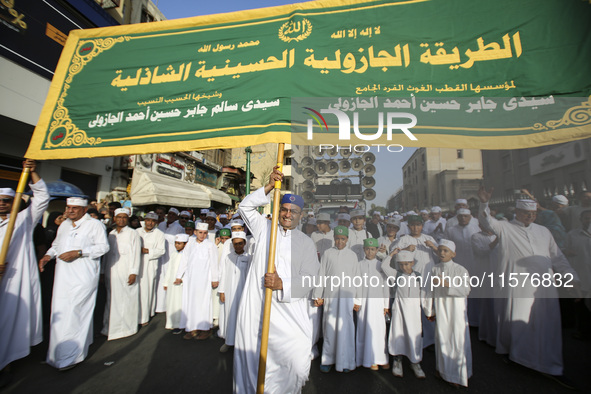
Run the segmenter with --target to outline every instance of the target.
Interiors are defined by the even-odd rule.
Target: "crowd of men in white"
[[[102,222],[87,215],[87,200],[68,197],[64,220],[52,245],[38,264],[40,272],[52,258],[56,261],[47,364],[64,371],[83,361],[93,340],[92,321],[100,275],[104,274],[107,296],[102,333],[111,341],[135,334],[158,312],[166,312],[166,327],[186,339],[206,339],[219,327],[217,335],[226,340],[220,351],[234,350],[234,390],[241,393],[255,392],[265,287],[273,290],[265,386],[267,392],[299,392],[308,378],[311,360],[321,356],[321,372],[349,372],[360,366],[374,370],[389,369],[392,355],[392,374],[403,377],[402,356],[406,357],[416,378],[426,377],[420,365],[424,348],[434,345],[437,375],[452,385],[467,386],[473,371],[469,327],[478,327],[478,337],[515,362],[552,377],[564,384],[559,296],[559,286],[508,286],[501,277],[510,273],[570,274],[582,308],[576,309],[580,328],[589,322],[591,283],[591,193],[583,193],[581,205],[565,208],[573,219],[564,255],[548,229],[535,223],[538,202],[529,199],[517,201],[514,220],[495,219],[487,206],[492,193],[481,187],[479,211],[474,218],[464,199],[456,200],[456,216],[445,221],[438,206],[421,213],[391,214],[384,218],[376,211],[368,221],[364,211],[343,209],[333,221],[329,214],[305,214],[303,198],[289,193],[282,198],[277,229],[256,209],[269,203],[269,192],[283,175],[275,168],[268,184],[245,198],[232,218],[202,209],[195,223],[191,212],[170,208],[165,220],[155,212],[146,213],[142,227],[135,230],[128,226],[129,209],[116,209],[110,233]],[[42,341],[39,278],[31,233],[48,205],[49,195],[44,183],[35,172],[35,162],[27,160],[24,165],[31,168],[32,203],[18,215],[0,288],[0,369],[29,354],[29,348]],[[4,238],[14,191],[0,188],[0,239]],[[354,286],[344,283],[308,281],[304,278],[346,277],[370,276],[379,279],[370,286]],[[454,282],[453,277],[476,276],[492,274],[493,285],[471,288],[469,282]],[[270,231],[277,231],[275,273],[266,273]],[[422,280],[386,280],[416,277]],[[321,352],[316,344],[323,338]]]

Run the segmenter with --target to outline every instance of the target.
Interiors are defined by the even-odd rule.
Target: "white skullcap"
[[[339,213],[337,216],[337,220],[345,220],[350,221],[351,217],[349,214],[343,213]]]
[[[308,216],[310,217],[314,217],[315,215],[313,211],[309,211],[311,212],[308,212]]]
[[[327,213],[320,213],[317,218],[317,221],[330,221],[330,215]]]
[[[399,215],[399,212],[398,211],[394,211],[393,213],[392,211],[392,215]]]
[[[387,225],[391,225],[396,226],[399,228],[400,228],[400,220],[399,220],[392,218],[386,222]]]
[[[0,195],[4,195],[7,196],[14,197],[16,193],[15,192],[13,189],[9,188],[0,188]]]
[[[155,212],[151,211],[145,215],[145,219],[149,219],[158,220],[158,216]]]
[[[444,246],[450,249],[451,251],[455,253],[456,249],[456,246],[454,242],[449,240],[443,239],[441,239],[439,243],[439,246]]]
[[[350,215],[351,218],[358,217],[360,216],[365,217],[365,215],[364,211],[360,210],[353,210]]]
[[[175,237],[175,242],[183,242],[185,243],[189,241],[189,235],[187,234],[177,234]]]
[[[467,206],[467,200],[465,199],[457,199],[455,202],[456,205],[461,204],[466,204]]]
[[[441,207],[437,206],[434,206],[431,208],[431,212],[438,213],[442,212],[442,211]]]
[[[236,214],[232,215],[232,219],[239,218],[240,218],[240,214],[238,213],[234,213]]]
[[[186,216],[190,218],[192,217],[192,214],[188,211],[185,210],[185,211],[180,212],[180,216]]]
[[[211,211],[207,213],[206,216],[206,217],[210,217],[217,218],[217,216],[215,212]]]
[[[307,224],[314,225],[318,224],[317,223],[317,220],[314,218],[310,218],[309,220],[308,218]]]
[[[197,223],[195,229],[198,230],[206,230],[206,232],[209,228],[209,225],[206,223]]]
[[[380,219],[383,220],[384,220],[384,216],[380,214]]]
[[[244,222],[240,219],[234,219],[236,220],[232,220],[229,224],[230,228],[235,226],[239,226],[243,227],[244,226]]]
[[[245,240],[247,239],[246,237],[246,233],[242,231],[240,231],[232,233],[232,239],[237,239],[237,238]]]
[[[414,252],[407,251],[405,250],[401,250],[396,256],[396,261],[399,262],[409,262],[414,261]]]
[[[220,214],[219,218],[222,219],[222,218],[226,218],[227,220],[228,216],[227,214]]]
[[[516,208],[519,209],[531,211],[536,211],[537,209],[537,202],[533,200],[527,199],[520,199],[516,201]]]
[[[126,214],[124,215],[130,216],[130,212],[128,208],[119,208],[115,210],[114,215],[115,216],[116,216],[120,214]]]
[[[88,201],[85,199],[77,197],[71,197],[66,199],[66,205],[73,206],[80,206],[85,207],[88,205]]]
[[[399,214],[395,214],[393,217],[393,219],[395,219],[401,221],[403,218],[403,216]]]
[[[417,215],[416,212],[411,210],[411,211],[406,212],[405,216],[406,215],[408,216],[411,215]]]
[[[469,209],[465,208],[460,208],[462,209],[457,210],[457,214],[462,215],[471,215],[471,211]]]
[[[209,211],[209,209],[201,209],[200,212],[200,214],[207,214]]]
[[[374,215],[380,215],[381,217],[381,213],[379,211],[375,211],[372,213],[372,217]]]
[[[569,203],[569,201],[565,196],[561,195],[557,195],[552,197],[552,201],[559,204],[564,205],[568,205]],[[0,194],[2,194],[1,192]]]
[[[427,214],[430,213],[426,210],[421,210],[420,213],[422,214],[425,213],[423,214]]]
[[[179,213],[178,209],[177,209],[173,207],[171,207],[168,211],[168,213],[172,213],[170,212],[177,214],[175,215],[179,215]]]

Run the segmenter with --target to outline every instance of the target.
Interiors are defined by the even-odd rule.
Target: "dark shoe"
[[[324,373],[329,373],[331,371],[332,367],[332,365],[321,365],[320,367],[320,371]]]
[[[184,331],[181,329],[173,329],[172,332],[172,334],[177,335],[182,333]]]
[[[77,363],[75,364],[74,364],[67,366],[59,368],[57,369],[61,372],[67,371],[72,369],[76,367],[79,364]]]
[[[209,330],[205,331],[201,331],[201,333],[195,337],[195,339],[200,340],[204,340],[208,338],[212,335],[212,330]]]

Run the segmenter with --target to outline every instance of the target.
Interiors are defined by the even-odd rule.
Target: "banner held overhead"
[[[528,97],[581,98],[548,127],[536,129],[514,127],[496,137],[488,130],[482,138],[478,128],[458,130],[455,124],[432,132],[424,128],[417,143],[402,139],[404,146],[462,147],[466,137],[470,137],[469,148],[520,148],[560,142],[589,136],[591,128],[589,97],[591,90],[591,51],[582,49],[591,47],[591,5],[588,1],[570,0],[525,1],[444,0],[374,1],[341,1],[332,0],[160,22],[76,31],[71,32],[61,57],[46,102],[26,156],[37,159],[58,159],[237,147],[269,142],[290,142],[292,114],[291,97],[402,98],[502,97],[507,99]],[[507,134],[528,137],[514,140],[519,146],[508,146],[501,141]]]

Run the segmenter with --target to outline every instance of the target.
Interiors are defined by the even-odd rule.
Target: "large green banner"
[[[70,34],[26,157],[45,159],[102,156],[234,147],[270,142],[291,142],[292,98],[319,97],[344,98],[352,103],[413,101],[482,97],[481,110],[491,97],[533,103],[553,103],[569,96],[568,107],[559,107],[558,118],[545,120],[541,126],[507,127],[507,131],[496,136],[459,120],[435,131],[433,118],[418,140],[405,139],[405,146],[475,147],[484,149],[525,147],[566,141],[591,135],[589,95],[591,91],[591,3],[580,0],[465,0],[341,1],[331,0],[162,22],[77,31]],[[419,113],[415,129],[420,132],[422,119]]]

